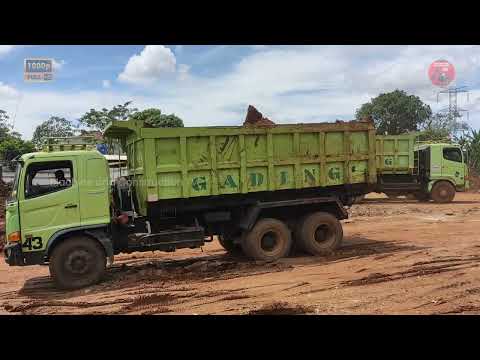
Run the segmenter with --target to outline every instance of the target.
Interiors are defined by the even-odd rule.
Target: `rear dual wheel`
[[[304,216],[299,222],[295,231],[295,239],[297,244],[300,249],[314,256],[324,256],[330,254],[340,247],[340,245],[343,239],[343,231],[342,226],[336,217],[328,213],[322,212],[316,212]]]
[[[275,261],[281,258],[288,256],[292,245],[291,231],[286,224],[279,220],[271,218],[265,218],[259,220],[252,229],[245,236],[241,245],[244,253],[249,257],[255,260],[266,261]]]

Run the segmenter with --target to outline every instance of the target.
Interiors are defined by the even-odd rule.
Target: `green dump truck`
[[[464,191],[468,189],[468,167],[466,163],[466,156],[459,145],[445,142],[418,142],[418,132],[413,134],[376,136],[376,161],[378,182],[374,192],[384,193],[392,197],[403,195],[411,195],[422,201],[432,200],[441,203],[450,202],[454,199],[456,191]]]
[[[105,130],[106,137],[120,140],[127,153],[129,174],[110,183],[107,160],[98,152],[75,144],[53,145],[40,152],[23,155],[18,162],[13,189],[6,206],[6,234],[5,259],[9,265],[48,264],[55,283],[62,288],[79,288],[99,281],[115,254],[139,251],[173,251],[180,248],[197,248],[217,236],[226,250],[233,253],[240,252],[255,260],[272,261],[288,255],[293,244],[313,255],[325,255],[337,249],[344,235],[340,221],[349,217],[344,206],[352,204],[355,197],[370,192],[377,182],[375,140],[375,130],[372,123],[364,121],[255,127],[150,128],[141,121],[112,122]]]

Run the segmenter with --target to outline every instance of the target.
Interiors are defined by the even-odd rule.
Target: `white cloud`
[[[0,45],[0,56],[4,55],[12,51],[16,46],[12,45]]]
[[[59,71],[63,68],[66,63],[66,61],[65,60],[61,60],[57,61],[56,59],[53,59],[53,69],[55,72]]]
[[[160,79],[167,75],[175,72],[176,68],[176,58],[172,51],[168,48],[162,45],[149,45],[144,48],[140,54],[133,55],[128,61],[123,71],[119,76],[119,80],[127,83],[138,84],[148,84]]]
[[[109,80],[102,80],[102,84],[103,88],[106,88],[107,89],[111,87],[111,81]]]
[[[174,56],[169,49],[160,46],[153,50],[147,46],[140,54],[132,57],[122,73],[123,81],[138,84],[149,83],[150,79],[162,79],[172,75],[168,81],[157,81],[144,88],[141,97],[133,90],[104,90],[75,93],[47,92],[32,91],[25,94],[20,107],[17,116],[17,127],[27,138],[31,136],[35,127],[52,115],[64,116],[69,119],[76,119],[91,108],[111,107],[133,99],[133,106],[142,109],[157,106],[164,113],[174,113],[183,118],[186,126],[239,125],[244,119],[248,104],[256,106],[264,115],[279,123],[296,122],[315,122],[353,119],[356,109],[378,94],[398,88],[419,96],[436,110],[447,105],[448,97],[440,98],[442,103],[436,105],[436,88],[428,81],[427,70],[429,64],[437,59],[444,58],[452,62],[457,69],[458,85],[468,84],[474,79],[480,79],[480,51],[476,46],[294,46],[268,47],[254,52],[233,64],[229,72],[214,76],[204,77],[196,75],[186,64],[177,64]],[[480,90],[473,89],[470,95],[471,104],[464,106],[463,99],[459,97],[459,104],[470,109],[470,125],[480,128]],[[2,100],[2,108],[10,113],[15,110],[16,100]],[[161,71],[155,66],[154,58],[163,60]]]
[[[188,79],[189,75],[190,66],[185,64],[180,64],[178,67],[178,76],[179,80],[184,80]]]
[[[19,92],[13,87],[3,83],[4,82],[0,82],[0,99],[2,100],[13,99],[18,97],[19,96]]]

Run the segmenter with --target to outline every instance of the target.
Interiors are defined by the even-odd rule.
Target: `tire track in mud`
[[[467,259],[460,258],[448,259],[436,259],[429,261],[418,262],[411,265],[414,268],[393,273],[372,273],[365,277],[341,282],[341,286],[361,286],[381,283],[391,281],[401,280],[414,277],[426,276],[444,273],[463,269],[472,268],[480,266],[480,263],[476,262],[480,257],[476,256],[472,256]],[[427,266],[432,264],[439,264],[441,265]]]

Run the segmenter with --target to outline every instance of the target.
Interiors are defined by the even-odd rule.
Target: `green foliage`
[[[114,120],[120,121],[127,120],[130,116],[138,111],[138,109],[129,107],[132,102],[130,101],[121,105],[117,105],[110,109],[104,108],[100,110],[92,109],[83,115],[79,120],[80,124],[81,124],[91,129],[98,130],[103,130],[108,124],[110,122]]]
[[[183,120],[173,114],[168,115],[162,114],[160,109],[151,108],[138,112],[134,113],[130,118],[132,120],[140,120],[145,121],[145,123],[153,127],[184,127]]]
[[[7,137],[10,131],[10,129],[7,123],[9,117],[5,111],[4,110],[0,110],[0,141],[4,141]]]
[[[459,113],[453,115],[446,113],[437,113],[429,118],[425,123],[422,130],[421,140],[427,141],[430,140],[436,140],[455,139],[465,132],[469,130],[469,128],[467,124],[463,122],[456,120],[461,117]]]
[[[468,133],[464,135],[457,139],[457,142],[467,151],[468,155],[468,161],[470,168],[474,169],[478,172],[480,172],[480,131],[471,129]]]
[[[74,135],[73,131],[73,127],[71,123],[66,119],[62,117],[51,116],[49,120],[45,121],[35,129],[32,139],[32,142],[37,148],[42,146],[45,141],[47,137],[66,137]]]
[[[419,97],[413,95],[409,95],[405,92],[400,90],[396,90],[389,93],[383,93],[376,97],[369,102],[362,105],[356,112],[356,118],[360,120],[366,117],[371,117],[374,121],[378,134],[383,134],[396,135],[413,131],[416,131],[431,117],[432,113],[430,106],[422,102]]]
[[[0,109],[0,159],[5,160],[8,162],[19,155],[26,153],[33,152],[34,148],[33,144],[29,141],[25,141],[21,139],[21,135],[17,132],[11,130],[7,122],[9,118],[8,114],[4,111]]]
[[[19,155],[25,154],[26,153],[30,153],[35,151],[35,147],[31,141],[25,141],[18,137],[14,137],[12,136],[5,140],[0,143],[0,153],[3,160],[10,161]]]

